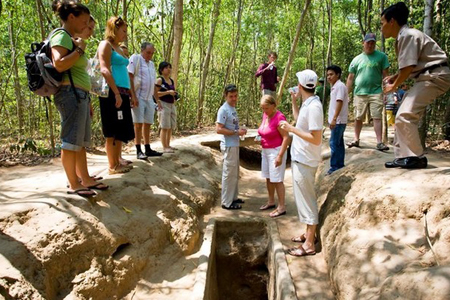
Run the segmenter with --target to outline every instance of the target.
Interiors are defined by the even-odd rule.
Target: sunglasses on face
[[[119,16],[114,23],[116,27],[119,27],[125,23],[123,19],[121,19],[123,18]]]

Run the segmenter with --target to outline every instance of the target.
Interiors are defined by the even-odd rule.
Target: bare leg
[[[355,127],[354,131],[355,141],[361,140],[360,139],[360,135],[362,128],[363,123],[362,120],[355,120]]]
[[[96,184],[96,181],[91,178],[88,171],[86,153],[86,149],[83,147],[81,150],[76,152],[76,163],[77,177],[81,178],[83,187],[84,186],[92,186]]]
[[[373,119],[374,125],[374,130],[376,134],[377,142],[377,143],[381,143],[382,141],[382,124],[381,119]]]
[[[275,184],[271,183],[270,180],[271,179],[266,178],[266,184],[268,192],[268,194],[269,198],[267,203],[268,205],[272,205],[275,204],[275,198],[274,200],[275,190]]]
[[[278,198],[278,204],[279,202],[277,209],[280,213],[285,211],[286,210],[285,205],[285,187],[283,182],[279,182],[275,183],[271,183],[273,184],[276,190]]]
[[[170,142],[172,134],[172,129],[167,129],[166,143],[167,143],[168,148],[170,148]]]
[[[165,149],[169,148],[168,144],[168,140],[167,139],[168,133],[167,133],[169,129],[161,129],[161,133],[160,136],[162,145],[164,149]]]
[[[143,134],[144,144],[150,144],[150,130],[151,124],[144,123],[143,126]]]
[[[141,123],[134,123],[135,135],[135,143],[136,145],[140,145],[141,144],[142,134],[142,130],[143,124]],[[145,139],[145,134],[144,136],[144,141]]]
[[[318,225],[307,225],[306,234],[305,233],[306,240],[303,244],[302,246],[304,250],[308,252],[313,251],[315,251],[315,243],[314,245],[315,238],[315,234],[317,226]]]
[[[105,144],[106,149],[109,167],[110,169],[114,169],[119,163],[118,158],[116,158],[116,152],[115,148],[117,144],[117,141],[114,141],[114,138],[106,138],[106,146]],[[113,144],[115,143],[116,145]]]
[[[78,189],[83,188],[83,187],[79,181],[76,172],[76,161],[77,155],[76,151],[66,150],[67,149],[62,149],[61,158],[62,164],[69,182],[70,188],[74,190]]]

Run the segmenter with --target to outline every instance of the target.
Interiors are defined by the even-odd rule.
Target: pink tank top
[[[268,117],[264,112],[262,123],[258,129],[258,133],[261,137],[261,142],[262,148],[275,148],[281,146],[283,139],[282,135],[279,133],[278,128],[279,122],[286,119],[284,115],[278,110],[273,117],[269,120],[268,125],[266,121]]]

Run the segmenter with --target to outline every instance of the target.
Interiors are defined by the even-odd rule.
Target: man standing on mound
[[[161,156],[162,153],[152,150],[150,146],[150,132],[151,126],[154,122],[155,106],[153,99],[155,82],[156,82],[156,72],[152,58],[155,51],[154,45],[145,41],[141,46],[141,54],[132,54],[128,67],[129,77],[130,75],[132,102],[133,106],[132,111],[135,133],[135,143],[138,159],[145,159],[148,157],[157,156]],[[145,149],[145,153],[142,152],[141,145],[142,136],[143,136]]]
[[[292,164],[291,164],[294,194],[295,202],[297,206],[300,222],[307,224],[306,232],[296,237],[291,238],[293,242],[303,243],[303,245],[289,249],[288,253],[294,256],[315,255],[315,232],[319,221],[318,212],[318,207],[314,184],[316,171],[321,160],[322,129],[323,125],[323,108],[319,97],[314,94],[317,83],[317,76],[315,72],[311,70],[304,70],[296,74],[299,81],[299,91],[296,95],[291,92],[293,115],[296,120],[296,126],[294,127],[285,121],[280,121],[280,129],[293,133],[293,139],[291,149],[291,154]],[[297,106],[297,99],[300,95],[302,100],[301,109]]]
[[[376,43],[376,37],[374,33],[369,33],[364,37],[363,46],[363,53],[355,57],[352,61],[349,68],[349,74],[346,85],[349,93],[352,91],[353,83],[355,82],[354,96],[356,109],[354,136],[354,141],[347,143],[347,147],[359,147],[360,139],[360,134],[362,129],[363,119],[366,113],[368,107],[370,107],[371,116],[373,120],[377,143],[376,149],[381,151],[390,150],[382,141],[382,113],[384,105],[382,94],[382,78],[388,75],[388,71],[389,63],[386,54],[375,49]]]
[[[381,29],[385,38],[395,38],[395,48],[397,56],[399,70],[397,74],[386,78],[385,93],[394,92],[408,78],[414,79],[415,83],[403,97],[395,119],[394,153],[395,161],[385,163],[385,167],[390,168],[400,167],[410,169],[427,167],[427,159],[423,154],[418,128],[419,121],[426,109],[427,105],[432,103],[434,99],[446,92],[450,87],[450,71],[446,54],[433,39],[420,31],[409,27],[407,21],[410,11],[403,1],[389,7],[382,12],[381,19]]]
[[[239,136],[242,136],[246,134],[247,130],[239,127],[239,121],[236,110],[235,108],[238,100],[238,90],[236,86],[232,84],[225,86],[224,95],[226,101],[220,108],[218,112],[216,124],[216,132],[222,135],[221,139],[220,148],[223,155],[223,162],[222,183],[221,198],[222,208],[227,209],[242,209],[240,203],[244,203],[244,201],[238,198],[239,160]]]

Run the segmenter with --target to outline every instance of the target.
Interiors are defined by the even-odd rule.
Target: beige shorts
[[[361,120],[363,119],[368,107],[370,107],[370,111],[372,119],[381,119],[382,117],[383,105],[382,94],[373,94],[371,95],[356,95],[354,96],[356,107],[356,119]]]
[[[162,108],[163,109],[158,111],[159,121],[160,122],[159,127],[163,129],[172,129],[172,130],[176,129],[177,123],[177,116],[176,107],[174,103],[169,103],[162,101],[161,102]]]

